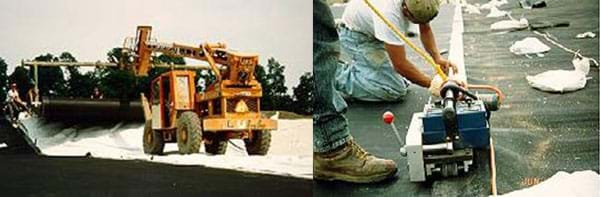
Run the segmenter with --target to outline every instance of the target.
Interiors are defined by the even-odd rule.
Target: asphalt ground
[[[469,82],[473,84],[494,84],[504,91],[507,97],[504,106],[491,116],[492,134],[496,143],[496,151],[499,194],[526,187],[532,182],[542,181],[559,171],[599,170],[599,76],[598,67],[592,67],[587,77],[591,77],[584,89],[570,93],[558,94],[542,92],[529,86],[524,76],[537,74],[549,70],[562,69],[573,70],[571,62],[573,55],[555,46],[528,30],[497,34],[491,33],[488,26],[500,19],[486,18],[482,15],[474,15],[464,14],[465,27],[464,40],[465,60]],[[569,21],[571,26],[552,28],[543,30],[557,38],[560,43],[569,48],[581,51],[583,55],[597,59],[599,55],[599,44],[598,37],[591,39],[576,39],[575,35],[588,31],[598,32],[598,1],[594,0],[568,1],[546,0],[548,7],[529,10],[521,9],[516,1],[511,1],[500,9],[511,11],[513,17],[525,17],[531,22],[552,22]],[[552,48],[543,58],[529,58],[512,54],[508,49],[514,41],[520,40],[528,37],[536,37]],[[484,0],[470,1],[470,3],[484,3]]]
[[[2,180],[0,187],[3,196],[263,196],[269,194],[275,194],[289,196],[308,196],[312,195],[311,180],[249,173],[241,173],[236,171],[208,168],[200,166],[185,166],[167,165],[138,161],[125,161],[75,157],[50,157],[31,155],[0,155],[0,176]]]
[[[263,196],[267,194],[275,194],[289,196],[312,196],[312,181],[307,179],[251,173],[230,170],[210,168],[202,166],[183,166],[140,161],[136,160],[116,160],[81,157],[54,157],[37,155],[18,134],[5,120],[0,120],[0,143],[6,143],[8,147],[0,148],[0,196]]]
[[[574,56],[539,38],[553,49],[542,58],[529,58],[511,54],[508,49],[512,43],[523,38],[536,35],[528,30],[504,33],[491,32],[489,27],[492,23],[508,18],[486,18],[487,10],[481,15],[474,15],[463,13],[464,23],[464,45],[465,65],[469,84],[488,84],[498,86],[507,96],[502,108],[491,115],[491,131],[495,145],[498,190],[500,194],[527,187],[544,180],[559,171],[599,170],[599,82],[598,67],[592,67],[586,87],[582,90],[570,93],[558,94],[547,93],[531,88],[524,77],[554,69],[572,69],[571,60]],[[421,111],[429,96],[426,90],[412,85],[411,91],[404,101],[397,103],[368,103],[350,102],[347,116],[352,135],[369,152],[377,156],[392,159],[397,162],[399,169],[397,178],[379,183],[363,185],[338,182],[315,182],[314,189],[316,196],[488,196],[490,192],[489,168],[486,162],[488,157],[484,154],[478,157],[479,165],[474,171],[465,176],[433,181],[426,183],[412,183],[408,181],[406,159],[399,154],[399,146],[390,127],[382,122],[381,115],[388,110],[396,115],[396,125],[403,137],[406,133],[412,113]],[[527,10],[521,9],[515,0],[499,8],[511,11],[514,17],[523,16],[531,21],[569,21],[571,26],[548,29],[546,31],[558,38],[559,42],[568,47],[581,50],[584,56],[598,58],[598,38],[582,40],[575,39],[575,35],[587,31],[598,32],[598,1],[591,0],[579,1],[557,1],[547,0],[548,7],[539,9]],[[432,24],[440,48],[448,48],[449,35],[451,30],[452,9],[445,8]],[[417,65],[421,65],[429,73],[433,73],[423,61],[417,60]],[[483,4],[486,0],[468,1]],[[416,59],[416,54],[410,53],[411,60]]]

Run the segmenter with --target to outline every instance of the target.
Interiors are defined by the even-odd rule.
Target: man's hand
[[[447,74],[451,68],[453,72],[454,73],[458,72],[457,67],[441,56],[439,51],[437,48],[435,38],[433,34],[433,32],[429,24],[420,24],[419,26],[420,36],[421,34],[420,39],[423,45],[426,50],[431,56],[436,64],[440,65],[442,70]]]
[[[436,74],[431,81],[430,84],[429,88],[428,88],[431,94],[437,97],[440,97],[440,91],[442,87],[447,83],[445,82],[451,81],[462,87],[466,87],[466,83],[465,82],[460,80],[455,77],[450,77],[446,80],[448,81],[443,81],[441,77],[440,76]]]
[[[436,74],[433,78],[430,83],[430,85],[428,89],[431,94],[437,97],[441,96],[440,95],[440,92],[441,88],[444,83],[444,82],[440,76]]]
[[[443,70],[445,74],[449,74],[449,70],[451,69],[453,74],[456,74],[458,71],[457,67],[452,63],[444,58],[439,58],[435,60],[436,65],[437,64],[440,65],[441,69]]]

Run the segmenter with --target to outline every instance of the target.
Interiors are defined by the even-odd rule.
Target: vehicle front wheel
[[[164,142],[163,137],[159,131],[154,131],[152,128],[151,120],[147,121],[144,127],[143,144],[144,153],[149,154],[153,154],[157,155],[159,154],[163,154],[164,144]]]
[[[244,140],[247,152],[250,155],[266,155],[269,149],[271,140],[271,135],[270,131],[266,130],[256,130],[252,131],[252,138],[250,139],[246,139]]]
[[[202,141],[202,128],[200,119],[196,113],[189,111],[188,112],[184,112],[178,117],[176,125],[177,125],[177,132],[176,130],[178,148],[180,154],[190,154],[199,152]]]
[[[208,141],[210,141],[210,143],[205,143],[205,150],[206,152],[214,155],[218,155],[225,154],[227,148],[228,142],[228,141],[222,133],[211,133],[206,135],[209,135],[207,136],[206,136]]]

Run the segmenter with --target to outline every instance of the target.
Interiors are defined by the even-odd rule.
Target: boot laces
[[[359,158],[362,160],[366,160],[367,158],[367,157],[371,154],[366,151],[360,146],[353,141],[352,144],[353,149],[356,150],[357,156]]]

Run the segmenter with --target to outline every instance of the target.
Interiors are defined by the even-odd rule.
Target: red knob
[[[386,111],[383,115],[383,121],[387,124],[391,124],[393,122],[394,118],[394,116],[392,112],[388,111]]]

